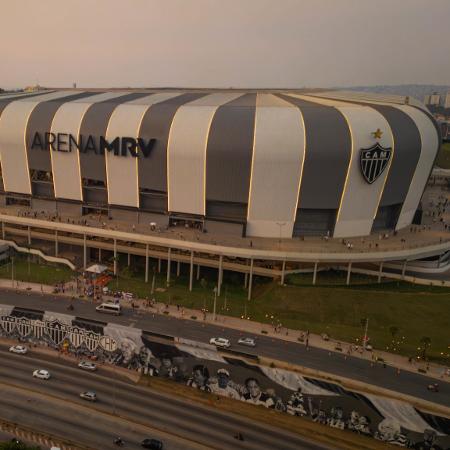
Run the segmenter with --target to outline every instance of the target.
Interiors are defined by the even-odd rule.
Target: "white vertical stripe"
[[[305,154],[305,132],[302,115],[297,107],[271,94],[258,94],[256,106],[255,131],[251,179],[248,206],[247,235],[252,236],[277,237],[292,237],[298,199],[300,182]]]
[[[339,210],[337,216],[334,232],[334,237],[364,236],[370,234],[393,157],[394,147],[393,135],[388,123],[382,115],[370,107],[350,106],[338,106],[339,111],[343,114],[347,121],[350,129],[352,140],[352,154]],[[366,182],[361,172],[360,161],[360,151],[371,147],[378,142],[383,148],[391,148],[391,156],[388,164],[380,176],[371,184]],[[384,131],[381,139],[376,140],[371,133],[378,129]]]
[[[6,106],[0,118],[0,152],[2,164],[2,171],[5,191],[31,195],[31,184],[26,145],[26,130],[29,117],[36,106],[43,101],[56,100],[69,96],[74,95],[74,91],[60,91],[36,97],[20,99],[12,102]]]
[[[211,122],[218,107],[241,96],[241,93],[215,93],[193,101],[180,107],[175,114],[169,134],[167,163],[168,167],[168,205],[169,211],[200,215],[205,215],[206,152],[207,143]]]
[[[132,207],[139,207],[138,158],[129,154],[126,156],[116,155],[107,151],[105,153],[108,197],[108,204]],[[106,133],[106,139],[111,142],[117,137],[128,137],[137,138],[142,120],[145,113],[151,105],[170,99],[179,95],[178,93],[158,93],[118,105],[111,116]]]
[[[411,224],[418,206],[429,176],[437,153],[439,149],[439,142],[437,130],[428,116],[421,111],[415,108],[404,105],[394,106],[407,114],[415,123],[419,131],[421,139],[421,150],[419,159],[406,197],[402,207],[396,227],[396,229],[400,229]]]
[[[75,147],[72,152],[50,151],[55,195],[56,198],[68,199],[82,201],[83,197],[80,164],[80,159],[78,150]],[[115,98],[123,95],[123,92],[109,92],[82,99],[77,100],[63,104],[57,111],[53,119],[51,129],[51,133],[60,133],[71,134],[77,141],[79,135],[80,127],[84,116],[87,111],[93,104]],[[69,148],[68,143],[65,147]],[[65,140],[68,141],[68,135]]]

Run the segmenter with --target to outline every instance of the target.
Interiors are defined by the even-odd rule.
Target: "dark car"
[[[162,450],[163,448],[163,444],[160,440],[147,438],[141,442],[141,446],[144,448],[154,450]]]
[[[428,390],[434,392],[439,392],[439,387],[438,383],[431,383],[433,384],[429,384],[427,387]]]

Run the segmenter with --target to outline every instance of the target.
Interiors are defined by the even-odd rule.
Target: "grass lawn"
[[[436,162],[436,165],[444,169],[450,169],[450,143],[444,143],[441,148],[440,152],[438,154]]]
[[[287,286],[282,287],[272,281],[256,277],[251,301],[246,300],[247,294],[243,287],[243,275],[225,273],[221,296],[217,302],[217,312],[239,317],[246,315],[252,320],[268,323],[280,323],[286,327],[320,333],[326,332],[333,338],[354,343],[363,336],[362,319],[369,317],[369,335],[375,347],[410,356],[417,355],[422,337],[430,337],[431,343],[427,353],[433,360],[450,363],[448,355],[450,342],[450,289],[446,288],[420,286],[396,281],[377,284],[373,278],[356,274],[352,275],[352,286],[345,286],[345,273],[318,273],[318,285],[311,286],[311,274],[286,277]],[[163,292],[154,292],[157,301],[198,309],[205,308],[212,312],[216,272],[203,270],[202,274],[206,279],[202,282],[195,282],[193,292],[188,292],[188,278],[186,274],[171,277],[171,286]],[[142,273],[131,273],[124,269],[118,283],[119,289],[136,293],[140,297],[150,297],[152,275],[146,285]],[[155,287],[165,289],[165,274],[156,274]],[[110,283],[110,289],[116,289],[117,284],[115,280]],[[396,329],[394,344],[392,334],[392,328]]]
[[[58,282],[68,281],[72,277],[74,276],[74,272],[64,265],[52,265],[42,264],[30,261],[29,265],[26,258],[24,259],[15,257],[14,262],[14,279],[21,281],[40,283],[49,285],[53,285]],[[0,266],[0,278],[7,279],[11,279],[11,264],[9,263]]]

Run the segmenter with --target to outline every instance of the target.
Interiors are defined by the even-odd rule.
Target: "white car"
[[[220,338],[211,338],[209,342],[211,345],[215,345],[219,347],[228,348],[232,345],[228,339],[219,337]]]
[[[245,346],[254,347],[256,346],[255,339],[253,338],[247,337],[243,337],[238,340],[238,344],[245,345]]]
[[[26,354],[28,350],[27,347],[20,345],[16,345],[9,348],[9,350],[10,352],[18,354]]]
[[[87,391],[80,394],[80,397],[85,400],[95,402],[97,401],[97,397],[95,392],[91,391]]]
[[[81,361],[78,365],[79,368],[90,371],[95,371],[97,370],[97,366],[96,364],[89,361]]]
[[[33,377],[37,377],[36,378],[48,380],[50,378],[50,374],[49,371],[41,369],[40,369],[33,371]]]

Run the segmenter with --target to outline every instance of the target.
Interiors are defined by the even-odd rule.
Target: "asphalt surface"
[[[439,404],[449,407],[450,391],[450,382],[439,381],[440,389],[439,393],[427,391],[427,386],[437,380],[421,374],[402,370],[399,374],[395,368],[378,364],[371,366],[370,361],[356,357],[349,356],[313,347],[306,348],[303,344],[285,341],[262,335],[255,335],[198,321],[177,319],[169,316],[141,312],[124,308],[122,316],[105,315],[95,311],[95,305],[85,300],[76,300],[72,303],[76,306],[72,312],[66,310],[71,300],[65,297],[47,296],[33,293],[19,292],[3,290],[0,294],[0,303],[18,306],[70,314],[80,317],[120,324],[158,333],[209,343],[211,337],[224,337],[230,339],[232,344],[231,348],[243,352],[280,360],[363,382]],[[237,344],[237,340],[243,336],[255,337],[258,345],[254,348],[243,347]]]
[[[118,435],[126,442],[125,449],[138,449],[142,439],[148,437],[160,439],[167,450],[198,449],[265,449],[282,448],[286,450],[324,450],[322,446],[307,442],[297,435],[238,416],[137,386],[101,368],[95,373],[83,371],[70,363],[60,361],[56,358],[30,352],[26,355],[10,354],[3,345],[0,350],[0,416],[35,429],[55,434],[96,449],[118,448],[112,442]],[[49,370],[51,377],[48,381],[32,378],[32,372],[37,368]],[[98,402],[88,402],[80,398],[78,394],[88,390],[96,391]],[[238,430],[244,434],[245,442],[236,441],[233,436]]]

